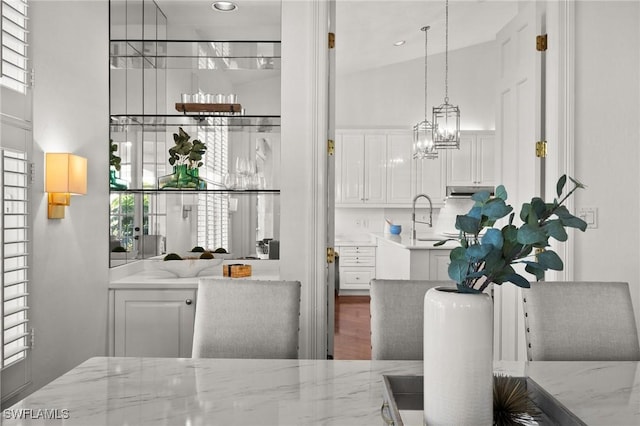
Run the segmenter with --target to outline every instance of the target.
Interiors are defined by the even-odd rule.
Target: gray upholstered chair
[[[593,361],[600,360],[623,361],[640,361],[640,350],[637,329],[628,284],[620,282],[532,282],[531,288],[522,290],[525,320],[527,349],[527,357],[533,361]]]
[[[193,358],[298,358],[298,342],[301,286],[299,281],[271,281],[215,279],[200,279],[198,287],[192,353]]]
[[[383,360],[423,360],[424,297],[428,289],[439,286],[451,286],[455,284],[449,281],[405,280],[394,280],[373,279],[370,283],[371,340],[372,359]]]

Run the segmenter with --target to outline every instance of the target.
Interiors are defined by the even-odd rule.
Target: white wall
[[[575,175],[588,186],[587,191],[580,191],[576,197],[576,207],[598,207],[598,228],[575,234],[575,280],[616,280],[630,282],[637,320],[640,329],[640,219],[640,175],[638,170],[640,134],[640,8],[638,2],[581,1],[576,3],[575,158]]]
[[[34,265],[30,283],[31,324],[35,329],[35,345],[32,351],[32,385],[24,392],[32,392],[90,357],[106,354],[108,246],[108,28],[108,1],[30,1],[32,41],[31,48],[36,78],[34,90],[34,158],[36,170],[33,192],[33,252]],[[88,188],[86,196],[74,196],[63,220],[47,220],[47,198],[44,192],[44,152],[70,152],[88,158]]]
[[[336,62],[336,128],[355,127],[392,127],[397,126],[407,128],[424,119],[424,57],[414,60],[349,74],[340,74],[340,64]],[[495,126],[495,90],[498,72],[497,59],[497,50],[495,42],[488,42],[449,52],[449,93],[450,103],[458,105],[461,111],[461,128],[465,130],[493,130]],[[430,120],[432,107],[443,103],[444,93],[444,54],[428,55],[428,115]]]

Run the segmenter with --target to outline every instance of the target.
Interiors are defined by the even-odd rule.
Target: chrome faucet
[[[428,195],[424,194],[419,194],[414,197],[413,201],[412,210],[412,231],[411,235],[413,240],[416,240],[416,223],[420,223],[429,225],[429,227],[432,227],[432,214],[433,208],[431,199]],[[416,206],[417,200],[422,197],[428,199],[430,212],[429,217],[429,222],[419,221],[416,220]]]

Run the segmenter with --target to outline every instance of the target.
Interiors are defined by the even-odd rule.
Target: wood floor
[[[370,323],[369,296],[335,296],[335,322],[334,345],[334,359],[350,360],[361,359],[367,360],[371,359]]]

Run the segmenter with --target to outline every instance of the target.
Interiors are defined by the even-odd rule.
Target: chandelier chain
[[[425,90],[424,103],[424,112],[425,122],[427,122],[428,107],[427,98],[428,91],[427,90],[428,80],[427,75],[428,77],[427,57],[428,35],[428,31],[430,28],[430,26],[426,26],[421,29],[425,32],[425,53],[424,70],[425,68],[424,74],[425,82],[424,86]]]
[[[448,104],[448,31],[449,11],[448,4],[450,3],[446,0],[445,9],[445,99],[444,97],[445,104]]]

